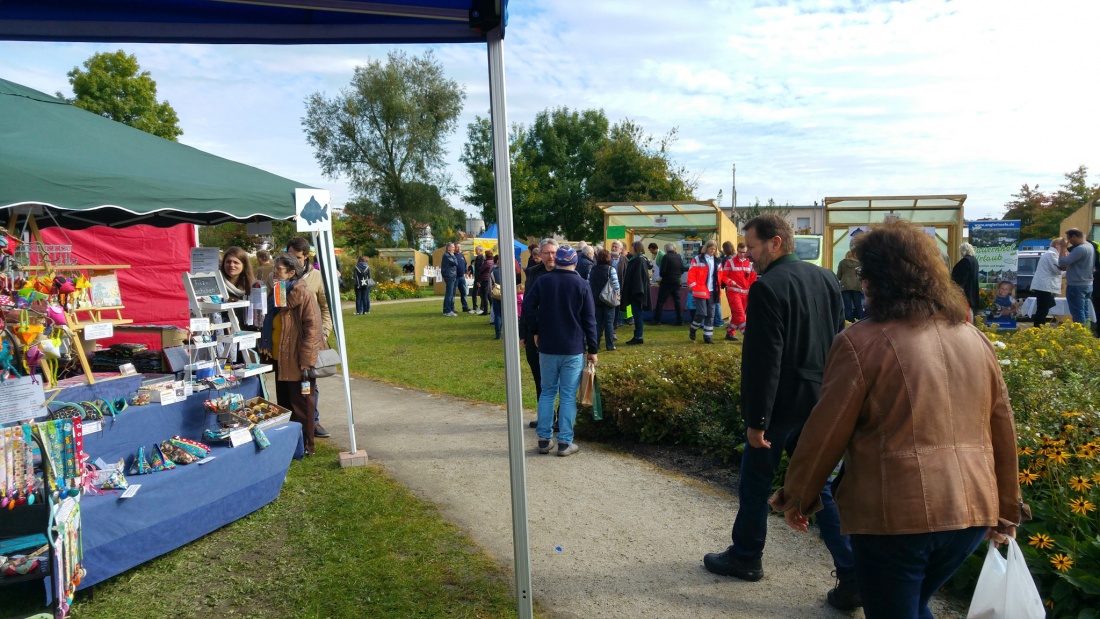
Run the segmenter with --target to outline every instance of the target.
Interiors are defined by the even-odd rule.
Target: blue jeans
[[[554,418],[554,406],[556,397],[560,399],[558,408],[559,428],[557,442],[571,444],[574,436],[573,429],[577,412],[576,397],[580,378],[584,365],[584,354],[566,355],[549,354],[540,352],[539,356],[541,372],[542,393],[538,401],[538,416],[536,433],[539,438],[546,439],[553,437],[552,427]]]
[[[878,535],[854,534],[850,536],[855,556],[855,571],[866,619],[934,619],[927,604],[932,595],[949,579],[963,562],[979,545],[986,532],[986,527],[973,527],[960,530],[900,535]]]
[[[762,556],[766,539],[768,517],[770,509],[767,502],[772,493],[772,482],[783,453],[793,454],[800,430],[796,428],[786,429],[770,429],[765,432],[765,438],[772,443],[772,448],[755,448],[746,444],[741,464],[739,492],[739,507],[732,530],[733,552],[746,559],[758,559]],[[824,508],[815,514],[821,536],[831,554],[838,576],[852,574],[855,562],[848,537],[840,534],[840,518],[830,488],[827,484],[820,495]]]
[[[493,310],[492,323],[495,329],[495,334],[498,338],[501,336],[502,322],[502,300],[491,299],[492,309]]]
[[[355,288],[356,300],[356,313],[359,314],[368,313],[370,310],[370,301],[369,288]]]
[[[852,322],[863,319],[865,315],[863,307],[863,295],[861,291],[841,290],[842,296],[845,320]]]
[[[454,299],[457,279],[453,278],[444,278],[445,288],[445,294],[443,304],[443,314],[454,313]]]
[[[721,294],[720,290],[716,289],[712,294],[711,301],[714,305],[714,311],[713,326],[717,328],[723,326],[721,304],[720,300]]]
[[[599,345],[601,338],[605,338],[606,348],[610,351],[614,346],[614,326],[615,316],[617,309],[596,301],[596,317],[597,339],[597,348]]]
[[[1089,303],[1091,302],[1092,286],[1067,286],[1066,291],[1066,298],[1068,307],[1071,315],[1074,322],[1084,323],[1088,321],[1089,315]]]

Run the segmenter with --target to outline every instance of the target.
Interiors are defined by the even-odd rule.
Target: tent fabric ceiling
[[[163,227],[184,223],[208,225],[229,221],[288,219],[294,216],[294,190],[307,185],[166,140],[75,107],[48,95],[0,78],[0,208],[24,205],[45,205],[52,216],[38,218],[42,226],[57,225],[79,230],[93,225],[122,226],[140,223]]]
[[[0,5],[0,39],[42,41],[295,44],[326,43],[440,43],[485,42],[487,29],[506,23],[507,0],[394,0],[390,2],[367,0],[160,0],[153,2],[146,0],[50,0],[4,0]],[[484,22],[473,23],[471,12],[475,7]]]

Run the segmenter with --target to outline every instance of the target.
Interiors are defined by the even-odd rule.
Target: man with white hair
[[[976,259],[974,246],[969,243],[962,243],[959,248],[962,257],[954,267],[951,275],[952,279],[962,290],[968,301],[973,316],[978,314],[981,309],[979,290],[979,265]]]
[[[593,294],[587,282],[575,273],[576,252],[566,244],[556,249],[554,259],[555,269],[546,273],[527,289],[524,296],[522,318],[527,325],[527,331],[538,346],[542,376],[543,391],[539,398],[537,428],[539,454],[547,454],[553,451],[556,433],[556,453],[560,457],[570,456],[580,450],[573,440],[573,429],[577,411],[576,396],[582,371],[586,361],[594,366],[597,362],[596,318]],[[559,430],[555,432],[553,428],[556,398],[560,403],[558,412]]]

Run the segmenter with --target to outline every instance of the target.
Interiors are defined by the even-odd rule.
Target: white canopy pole
[[[340,273],[336,266],[335,248],[333,238],[330,230],[325,230],[314,234],[314,245],[317,249],[317,254],[324,266],[324,271],[327,275],[325,283],[336,341],[341,360],[341,368],[344,381],[348,425],[350,441],[350,454],[355,455],[357,451],[355,428],[347,355],[347,351],[339,285]]]
[[[503,31],[498,27],[488,33],[487,41],[495,186],[501,278],[507,418],[513,524],[513,537],[517,615],[521,619],[533,618],[526,490],[525,453],[523,430],[521,376],[515,277],[515,261],[503,259],[504,254],[514,258],[510,163],[505,91],[503,51]]]

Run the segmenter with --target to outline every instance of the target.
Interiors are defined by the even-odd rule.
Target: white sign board
[[[220,249],[216,247],[196,247],[191,249],[190,273],[194,274],[203,273],[212,273],[217,272],[220,268]]]
[[[41,381],[36,381],[28,376],[18,378],[10,377],[0,385],[0,424],[7,424],[29,419],[42,417],[48,414],[48,410],[44,407],[45,397]]]
[[[660,228],[668,227],[668,218],[664,216],[655,216],[653,221],[655,227]]]
[[[239,428],[232,431],[229,436],[230,443],[233,448],[252,442],[253,438],[249,428]]]
[[[84,338],[87,340],[91,340],[109,338],[113,336],[113,323],[107,322],[95,323],[87,324],[84,328]]]
[[[189,330],[193,333],[198,333],[205,332],[210,330],[210,322],[209,318],[202,317],[204,318],[191,318],[190,321]]]
[[[331,201],[329,191],[312,189],[295,189],[295,201],[297,228],[297,232],[315,232],[331,230]]]

